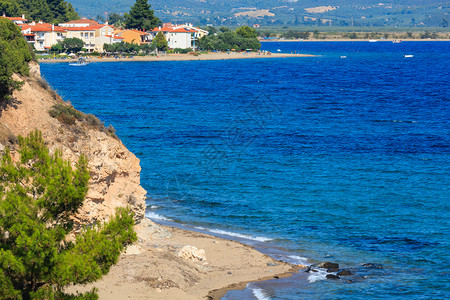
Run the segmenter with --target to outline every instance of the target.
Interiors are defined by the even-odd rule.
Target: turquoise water
[[[125,145],[141,159],[141,181],[148,194],[148,216],[161,222],[170,220],[201,230],[248,242],[278,258],[299,263],[334,261],[354,272],[350,280],[325,280],[325,274],[300,273],[292,278],[250,285],[246,290],[228,293],[226,299],[258,298],[287,299],[322,298],[446,298],[450,291],[448,264],[449,256],[450,115],[449,100],[450,42],[354,43],[299,42],[295,43],[263,43],[263,48],[270,51],[311,53],[321,56],[306,58],[283,58],[217,61],[93,63],[80,69],[64,64],[40,64],[43,75],[62,96],[80,110],[94,114],[114,126]]]

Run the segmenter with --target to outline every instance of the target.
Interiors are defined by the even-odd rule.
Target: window
[[[91,39],[92,38],[94,34],[91,32],[90,35]]]

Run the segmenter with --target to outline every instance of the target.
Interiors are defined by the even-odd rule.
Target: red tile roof
[[[37,23],[35,24],[25,24],[20,26],[22,30],[27,30],[25,29],[31,28],[31,31],[34,32],[49,32],[53,31],[60,32],[65,32],[66,30],[67,29],[58,26],[54,26],[54,28],[52,28],[52,24],[46,23]]]
[[[85,18],[80,18],[82,19],[70,21],[63,24],[85,24],[96,25],[100,25],[99,23],[93,20],[92,20]]]
[[[62,27],[68,31],[93,31],[99,29],[100,29],[104,26],[98,25],[91,25],[93,26],[79,27]]]
[[[28,21],[28,20],[21,17],[4,17],[12,21]]]

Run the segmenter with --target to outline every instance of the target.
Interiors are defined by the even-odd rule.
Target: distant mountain
[[[267,25],[304,25],[335,26],[448,26],[450,22],[450,1],[420,0],[392,0],[388,2],[382,2],[382,0],[345,0],[337,1],[315,0],[209,0],[149,0],[155,12],[163,21],[180,22],[190,22],[201,25],[211,24],[215,26],[250,25],[256,24]],[[136,0],[69,0],[80,15],[88,17],[95,17],[99,15],[103,17],[108,13],[127,13]]]

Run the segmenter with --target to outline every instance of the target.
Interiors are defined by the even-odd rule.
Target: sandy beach
[[[289,276],[304,266],[290,264],[275,260],[247,245],[196,232],[156,224],[146,219],[136,226],[139,241],[134,245],[130,246],[120,258],[119,262],[111,268],[110,272],[98,282],[84,286],[76,286],[69,288],[66,292],[87,291],[97,286],[100,299],[110,300],[135,299],[219,299],[225,294],[227,290],[244,288],[248,282],[264,280]]]
[[[301,54],[288,54],[274,53],[263,55],[265,54],[253,53],[254,52],[246,53],[230,52],[229,54],[225,53],[215,53],[201,54],[197,56],[189,54],[170,54],[158,56],[135,56],[131,58],[126,57],[118,58],[111,57],[107,58],[106,57],[102,58],[93,56],[88,59],[92,62],[113,62],[136,61],[184,61],[207,60],[216,60],[239,59],[266,58],[278,58],[301,57],[312,57],[315,55]],[[39,62],[42,63],[53,63],[76,62],[78,59],[71,59],[40,59]]]

